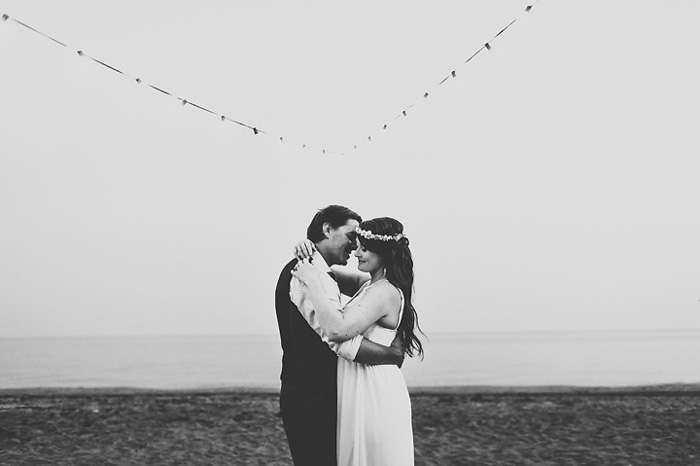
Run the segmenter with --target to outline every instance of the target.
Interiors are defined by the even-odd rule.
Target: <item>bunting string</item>
[[[479,54],[485,50],[491,51],[493,42],[519,19],[525,14],[530,13],[534,5],[540,0],[534,0],[532,4],[528,5],[521,13],[521,14],[512,20],[489,40],[487,41],[463,62],[459,66],[465,66],[475,58]],[[407,117],[409,113],[408,111],[418,105],[421,100],[426,100],[442,85],[451,79],[457,78],[458,74],[456,69],[453,70],[433,87],[430,91],[424,93],[412,103],[394,117],[391,121],[395,121],[399,119]],[[377,133],[367,136],[367,141],[370,142],[376,138]],[[384,123],[381,130],[384,131],[389,128],[389,123]],[[358,149],[359,145],[356,145],[352,148]]]
[[[76,50],[77,55],[88,59],[110,70],[132,79],[139,84],[142,84],[169,97],[173,97],[179,100],[183,106],[188,105],[219,117],[222,122],[227,121],[249,129],[255,134],[270,134],[257,127],[225,116],[217,113],[203,106],[197,104],[188,99],[182,98],[158,86],[144,82],[141,78],[131,75],[103,61],[89,55],[82,50]],[[70,49],[68,45],[6,14],[3,14],[1,18],[2,22],[12,21],[17,24],[34,32],[52,41],[57,44]]]
[[[229,122],[245,128],[252,131],[254,135],[264,135],[276,138],[281,142],[290,142],[291,140],[281,136],[275,136],[255,125],[250,124],[231,118],[207,108],[192,101],[179,96],[153,84],[147,83],[140,78],[127,73],[116,67],[89,55],[82,50],[76,50],[77,55],[88,59],[110,70],[133,80],[140,85],[144,85],[164,95],[179,100],[183,107],[188,105],[204,112],[218,117],[221,122]],[[408,116],[411,109],[418,105],[420,101],[425,100],[442,85],[451,79],[458,78],[457,69],[454,69],[431,89],[421,94],[418,98],[390,120],[392,122]],[[491,51],[492,47],[492,42],[509,28],[524,14],[530,13],[534,5],[538,0],[534,0],[532,4],[527,6],[521,14],[511,21],[489,40],[467,58],[460,66],[465,66],[484,50]],[[2,23],[13,22],[29,30],[42,36],[63,47],[70,49],[68,45],[38,30],[33,27],[4,13],[1,18]],[[317,147],[324,154],[345,155],[346,151],[339,152]],[[303,149],[314,147],[306,143],[295,142],[294,144]],[[367,135],[367,142],[372,142],[378,133]],[[384,123],[381,128],[382,133],[390,128],[390,123]],[[352,147],[358,149],[359,143]]]

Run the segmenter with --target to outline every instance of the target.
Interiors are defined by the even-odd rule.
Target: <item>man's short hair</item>
[[[337,228],[347,223],[350,218],[362,223],[362,218],[355,212],[345,206],[337,205],[330,205],[319,210],[313,218],[307,229],[307,238],[315,243],[322,241],[325,237],[323,231],[323,223],[329,223],[333,228]]]

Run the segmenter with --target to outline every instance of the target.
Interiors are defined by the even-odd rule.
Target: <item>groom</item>
[[[358,336],[341,344],[331,342],[326,338],[317,322],[309,300],[305,299],[296,278],[292,278],[291,271],[297,262],[296,258],[285,266],[280,275],[275,292],[275,306],[283,354],[281,378],[280,405],[284,427],[295,466],[336,466],[336,371],[337,355],[364,364],[402,364],[403,352],[397,338],[391,347],[382,346]],[[345,206],[330,205],[317,212],[307,230],[307,237],[317,246],[312,263],[321,270],[330,273],[329,265],[346,265],[350,255],[356,248],[356,229],[362,217]]]

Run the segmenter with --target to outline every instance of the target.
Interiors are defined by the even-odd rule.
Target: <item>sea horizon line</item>
[[[596,329],[555,329],[551,330],[539,329],[511,330],[482,330],[460,331],[443,331],[427,332],[428,341],[431,335],[438,336],[455,336],[462,335],[485,336],[532,335],[551,335],[560,334],[571,335],[578,334],[582,335],[589,334],[646,334],[650,333],[687,334],[700,333],[700,328],[616,328]],[[0,339],[113,339],[169,338],[240,337],[278,337],[277,333],[267,332],[265,333],[198,333],[186,334],[182,333],[164,334],[111,334],[45,335],[30,335],[0,336]]]

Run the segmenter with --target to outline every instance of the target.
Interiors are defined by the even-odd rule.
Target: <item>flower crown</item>
[[[401,233],[394,235],[387,235],[375,234],[370,230],[364,230],[357,226],[356,231],[358,235],[368,240],[373,240],[386,242],[392,240],[397,242],[401,240],[405,236]]]

